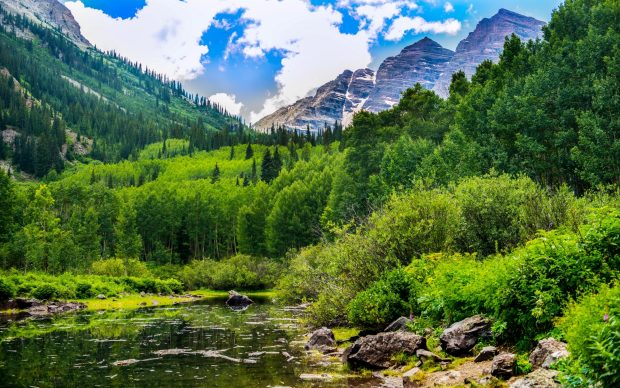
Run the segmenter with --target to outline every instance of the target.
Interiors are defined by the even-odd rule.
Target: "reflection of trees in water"
[[[129,311],[90,312],[61,316],[52,319],[15,322],[2,329],[0,337],[6,339],[0,345],[0,381],[12,381],[17,385],[59,386],[96,384],[126,386],[138,384],[155,386],[189,384],[209,381],[209,386],[254,386],[258,380],[263,385],[294,384],[295,375],[292,364],[288,364],[280,353],[289,351],[288,342],[300,333],[292,327],[282,327],[293,315],[269,303],[258,303],[243,311],[233,311],[225,307],[223,301],[213,300],[191,305],[182,305],[166,308],[151,308]],[[249,353],[264,350],[272,351],[256,359],[256,364],[237,363],[225,358],[213,358],[198,354],[183,354],[160,356],[153,353],[163,349],[188,349],[198,351],[226,349],[221,353],[233,359],[247,359]],[[116,360],[144,360],[127,366],[112,366]],[[9,336],[18,339],[6,340]]]

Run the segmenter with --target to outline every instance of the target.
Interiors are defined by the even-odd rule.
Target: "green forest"
[[[0,15],[14,27],[0,30],[0,127],[19,132],[12,144],[0,141],[0,159],[10,163],[9,173],[0,172],[0,299],[14,297],[81,299],[141,292],[172,293],[201,289],[276,290],[281,302],[310,304],[307,325],[380,329],[401,316],[415,316],[415,330],[445,326],[479,313],[493,320],[493,343],[511,346],[526,355],[540,339],[550,336],[567,341],[572,357],[556,365],[565,386],[619,386],[620,374],[620,3],[615,0],[568,0],[554,12],[541,41],[523,43],[514,35],[507,38],[499,63],[483,62],[470,81],[462,71],[453,75],[448,100],[418,85],[406,91],[398,105],[377,114],[360,111],[348,128],[330,122],[319,133],[273,128],[268,134],[258,132],[202,97],[189,95],[182,86],[111,53],[81,51],[57,33],[6,13]],[[24,41],[14,34],[14,29],[30,29],[37,39]],[[85,141],[85,152],[77,154],[73,143]],[[65,82],[62,74],[71,74],[80,87]],[[519,367],[527,370],[527,356]]]

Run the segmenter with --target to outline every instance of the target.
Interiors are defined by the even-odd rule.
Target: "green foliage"
[[[550,197],[532,181],[524,176],[512,180],[507,174],[496,177],[489,176],[469,178],[463,181],[455,187],[454,194],[459,205],[464,219],[463,228],[459,238],[459,244],[463,249],[485,255],[503,251],[513,248],[533,237],[538,230],[548,229],[552,225],[558,225],[564,220],[553,220],[550,210]]]
[[[415,280],[404,269],[397,269],[387,273],[379,280],[370,285],[368,289],[356,295],[354,299],[348,304],[348,320],[354,325],[362,327],[370,327],[378,329],[383,328],[399,317],[404,316],[408,316],[413,313],[417,295]]]
[[[384,208],[372,215],[369,222],[371,226],[367,236],[379,246],[382,251],[386,254],[394,257],[404,264],[408,264],[410,260],[426,253],[445,251],[451,251],[455,246],[462,223],[461,209],[453,196],[441,190],[430,190],[418,189],[402,195],[392,197],[387,203]]]
[[[141,262],[136,259],[130,259],[126,260],[118,259],[106,259],[93,262],[92,267],[92,272],[97,275],[116,277],[128,276],[135,277],[146,277],[151,275],[145,263]]]
[[[8,300],[9,299],[15,296],[16,292],[16,288],[14,284],[6,279],[2,278],[0,278],[0,301]]]
[[[576,303],[572,303],[567,310],[566,315],[559,321],[559,326],[567,343],[572,356],[570,361],[575,365],[563,365],[562,369],[566,375],[567,383],[586,385],[590,382],[599,382],[605,387],[612,387],[618,385],[618,371],[620,367],[620,358],[618,352],[620,348],[620,326],[618,322],[620,315],[620,286],[611,287],[604,285],[596,293],[585,296]]]
[[[42,300],[50,300],[58,296],[60,292],[54,285],[48,284],[43,284],[35,288],[32,292],[32,296],[37,299]]]
[[[219,261],[211,260],[206,260],[194,261],[181,269],[177,275],[179,280],[189,289],[194,289],[205,288],[217,290],[230,290],[234,289],[251,290],[267,289],[273,287],[282,270],[281,265],[273,260],[242,255],[237,255],[230,258]]]

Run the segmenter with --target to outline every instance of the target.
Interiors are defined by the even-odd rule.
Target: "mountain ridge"
[[[284,126],[290,128],[302,129],[309,126],[315,131],[338,120],[345,126],[351,123],[354,113],[363,110],[378,112],[390,108],[398,102],[403,91],[419,83],[426,88],[434,91],[443,98],[447,97],[452,74],[462,69],[470,78],[477,66],[485,60],[497,61],[502,51],[505,38],[513,33],[523,40],[537,39],[542,36],[542,28],[546,23],[533,18],[502,8],[492,17],[482,19],[468,36],[459,43],[454,51],[445,48],[430,38],[426,37],[406,47],[397,55],[386,58],[376,71],[366,69],[353,71],[347,70],[340,74],[336,79],[342,78],[344,74],[354,75],[362,70],[367,80],[372,80],[372,87],[368,81],[359,89],[330,89],[335,80],[318,87],[316,95],[306,97],[296,102],[258,120],[254,125],[257,130],[267,130],[273,126]],[[328,105],[322,105],[330,91],[336,95],[344,93],[346,98],[341,106],[332,107],[335,100],[330,100]]]

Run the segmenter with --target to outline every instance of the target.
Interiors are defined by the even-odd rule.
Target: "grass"
[[[332,330],[334,334],[336,341],[341,342],[345,342],[356,336],[360,334],[360,329],[348,327],[339,327],[337,328],[333,328]]]
[[[93,299],[77,300],[82,303],[83,303],[87,306],[87,310],[118,310],[135,309],[143,307],[163,306],[167,306],[180,303],[186,303],[197,300],[196,298],[188,297],[156,296],[152,296],[148,295],[143,297],[139,295],[135,295],[131,295],[106,299]]]
[[[187,303],[203,299],[218,298],[224,298],[228,296],[228,291],[202,290],[196,290],[189,293],[192,296],[167,296],[147,295],[143,297],[138,294],[134,294],[105,299],[91,299],[77,300],[87,306],[87,310],[120,310],[135,309],[144,307],[167,306],[182,303]],[[260,291],[240,292],[251,297],[269,298],[275,297],[276,293],[271,290],[264,290]]]

